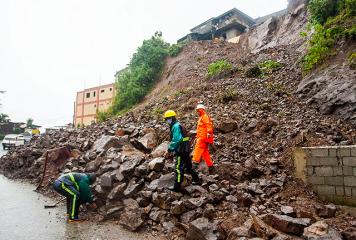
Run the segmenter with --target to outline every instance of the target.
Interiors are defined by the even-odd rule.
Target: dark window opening
[[[104,93],[105,91],[105,89],[103,89],[102,88],[101,93]]]
[[[94,98],[96,96],[96,92],[94,90],[93,94]]]
[[[110,88],[110,91],[112,91],[112,88]]]
[[[90,93],[86,93],[86,98],[90,98]]]

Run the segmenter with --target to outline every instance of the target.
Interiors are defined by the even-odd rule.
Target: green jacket
[[[170,152],[177,152],[178,149],[180,144],[183,139],[183,135],[181,127],[179,122],[177,121],[174,123],[173,123],[170,129],[171,133],[171,141],[169,145],[168,150]]]
[[[67,185],[72,186],[79,191],[79,198],[81,203],[86,203],[84,202],[92,203],[93,201],[93,195],[90,188],[90,180],[88,175],[84,173],[69,173],[61,176],[59,180],[63,182]],[[74,182],[73,180],[71,176],[71,174],[74,178]]]

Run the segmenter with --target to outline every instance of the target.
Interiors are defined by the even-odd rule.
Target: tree
[[[0,123],[6,123],[10,121],[9,116],[7,114],[1,113],[0,116]]]
[[[33,126],[33,121],[35,121],[31,118],[28,118],[26,122],[26,124],[28,128],[32,128]]]
[[[142,100],[154,84],[157,79],[159,79],[164,63],[165,58],[168,54],[169,44],[164,41],[160,32],[156,32],[154,36],[147,40],[144,40],[142,44],[133,55],[126,69],[117,73],[116,76],[116,86],[118,94],[116,95],[113,107],[113,112],[116,113],[129,108]]]

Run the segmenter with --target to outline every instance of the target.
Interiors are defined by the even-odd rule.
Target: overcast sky
[[[72,121],[73,108],[76,92],[89,87],[113,82],[115,72],[125,67],[131,56],[142,41],[153,35],[155,31],[162,31],[165,40],[172,43],[187,34],[191,28],[212,17],[217,16],[235,7],[254,18],[266,15],[285,8],[288,0],[149,0],[8,0],[0,0],[0,90],[8,91],[0,97],[2,105],[0,111],[8,114],[13,121],[25,121],[30,117],[34,119],[36,124],[47,126],[61,125]]]

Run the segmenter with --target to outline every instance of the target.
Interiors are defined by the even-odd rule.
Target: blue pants
[[[66,197],[67,203],[67,215],[68,213],[70,219],[77,219],[78,217],[79,212],[80,200],[79,198],[80,196],[79,192],[74,186],[66,184],[57,179],[53,184],[53,188],[60,194]]]

